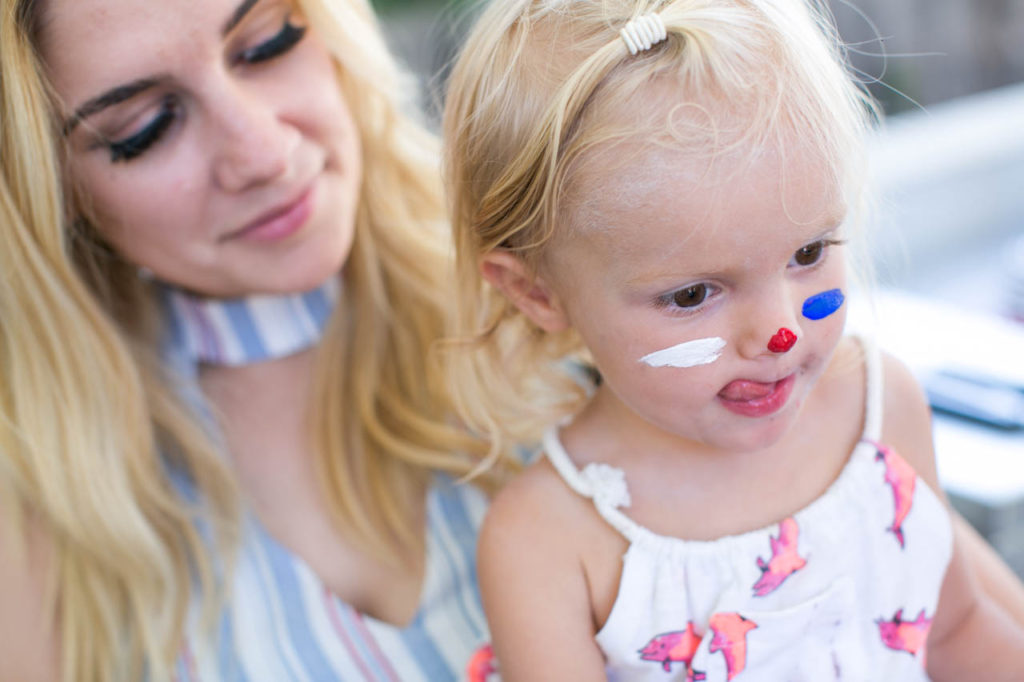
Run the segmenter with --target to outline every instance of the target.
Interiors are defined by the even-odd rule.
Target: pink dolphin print
[[[905,541],[902,524],[911,510],[916,482],[916,472],[899,454],[883,445],[874,443],[877,450],[876,460],[883,460],[886,467],[884,482],[892,486],[894,501],[894,517],[892,525],[887,529],[894,534],[902,549],[905,545]]]
[[[696,633],[693,623],[689,622],[685,630],[681,631],[672,631],[657,635],[650,640],[639,652],[641,660],[661,662],[665,672],[671,672],[671,663],[680,662],[688,668],[701,642],[701,637]]]
[[[914,621],[903,621],[902,616],[902,609],[898,609],[891,621],[877,619],[881,640],[888,648],[899,651],[905,651],[915,656],[920,652],[922,665],[924,665],[926,656],[925,646],[927,637],[933,620],[924,616],[926,610],[922,609]]]
[[[772,555],[767,563],[761,557],[757,557],[757,566],[763,572],[753,587],[754,596],[764,596],[774,591],[791,575],[805,566],[806,560],[798,554],[799,527],[795,519],[789,517],[780,522],[778,537],[769,537],[770,547]]]
[[[708,650],[712,653],[722,651],[725,658],[727,673],[727,680],[732,680],[744,670],[746,663],[747,645],[746,636],[748,631],[757,627],[755,623],[734,612],[716,613],[711,616],[709,623],[714,634]]]
[[[491,644],[484,644],[476,650],[467,663],[466,672],[466,679],[470,682],[486,682],[488,676],[497,671],[493,650]]]

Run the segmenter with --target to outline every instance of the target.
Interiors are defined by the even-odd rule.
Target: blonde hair
[[[80,682],[168,678],[194,598],[202,605],[203,622],[212,626],[224,601],[241,530],[238,488],[223,456],[157,355],[159,320],[149,285],[97,239],[61,179],[61,135],[53,97],[33,43],[38,9],[34,0],[19,0],[0,13],[0,353],[0,515],[17,541],[31,528],[40,531],[54,558],[46,597],[59,629],[62,680]],[[362,0],[307,0],[300,5],[337,60],[340,86],[361,130],[365,169],[353,251],[345,270],[347,285],[318,361],[314,422],[318,463],[336,522],[371,551],[394,560],[423,545],[410,492],[423,489],[433,470],[467,474],[480,445],[450,423],[451,407],[431,346],[444,332],[449,250],[434,139],[401,109],[412,92],[388,53],[369,5]]]
[[[478,20],[453,68],[444,117],[445,175],[456,244],[459,291],[457,333],[467,347],[452,355],[452,384],[458,409],[470,428],[490,438],[494,456],[516,443],[533,442],[554,420],[577,411],[586,397],[578,378],[566,372],[565,358],[586,353],[573,331],[547,335],[531,325],[503,295],[484,281],[478,267],[483,254],[502,248],[518,256],[535,273],[550,239],[580,226],[572,214],[574,191],[581,179],[583,162],[625,138],[666,145],[708,161],[726,153],[750,160],[769,143],[783,150],[786,131],[793,131],[824,159],[823,172],[831,174],[848,201],[857,202],[863,158],[863,136],[876,112],[868,96],[847,70],[842,50],[824,3],[813,0],[504,0],[492,2]],[[655,12],[667,29],[667,39],[633,56],[618,32],[632,19]],[[668,83],[678,100],[655,110],[669,116],[645,120],[653,109],[643,104],[655,83]],[[632,112],[626,124],[608,112]]]

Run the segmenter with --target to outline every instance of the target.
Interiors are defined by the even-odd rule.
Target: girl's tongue
[[[731,382],[719,392],[719,396],[725,400],[738,401],[749,401],[767,397],[775,388],[778,382],[765,383],[746,380],[736,380]]]

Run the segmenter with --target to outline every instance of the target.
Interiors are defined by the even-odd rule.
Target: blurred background
[[[934,431],[940,478],[952,501],[1024,578],[1024,0],[831,0],[833,13],[855,69],[888,115],[872,144],[872,181],[877,205],[869,224],[877,291],[851,303],[851,328],[872,333],[882,345],[909,364],[923,384],[935,409]],[[441,105],[446,68],[459,43],[475,0],[374,0],[394,50],[421,80],[428,119],[436,124]]]
[[[841,34],[852,52],[852,62],[889,113],[896,113],[1024,81],[1024,2],[1017,0],[829,0]],[[456,48],[465,25],[464,17],[476,4],[475,0],[371,0],[384,19],[395,49],[417,73],[429,78],[441,72]]]

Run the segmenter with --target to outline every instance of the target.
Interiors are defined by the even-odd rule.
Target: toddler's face
[[[589,162],[576,186],[572,210],[579,232],[550,245],[541,272],[557,297],[568,320],[581,334],[605,379],[596,399],[641,430],[652,427],[716,449],[752,450],[771,445],[785,433],[829,361],[841,336],[845,315],[838,292],[845,291],[845,260],[837,241],[846,210],[841,196],[819,162],[796,143],[783,149],[765,149],[752,161],[721,156],[711,164],[695,161],[679,150],[648,145],[611,150],[604,160],[625,158],[625,162],[602,166],[600,157]],[[832,291],[825,302],[813,305],[816,295]]]

